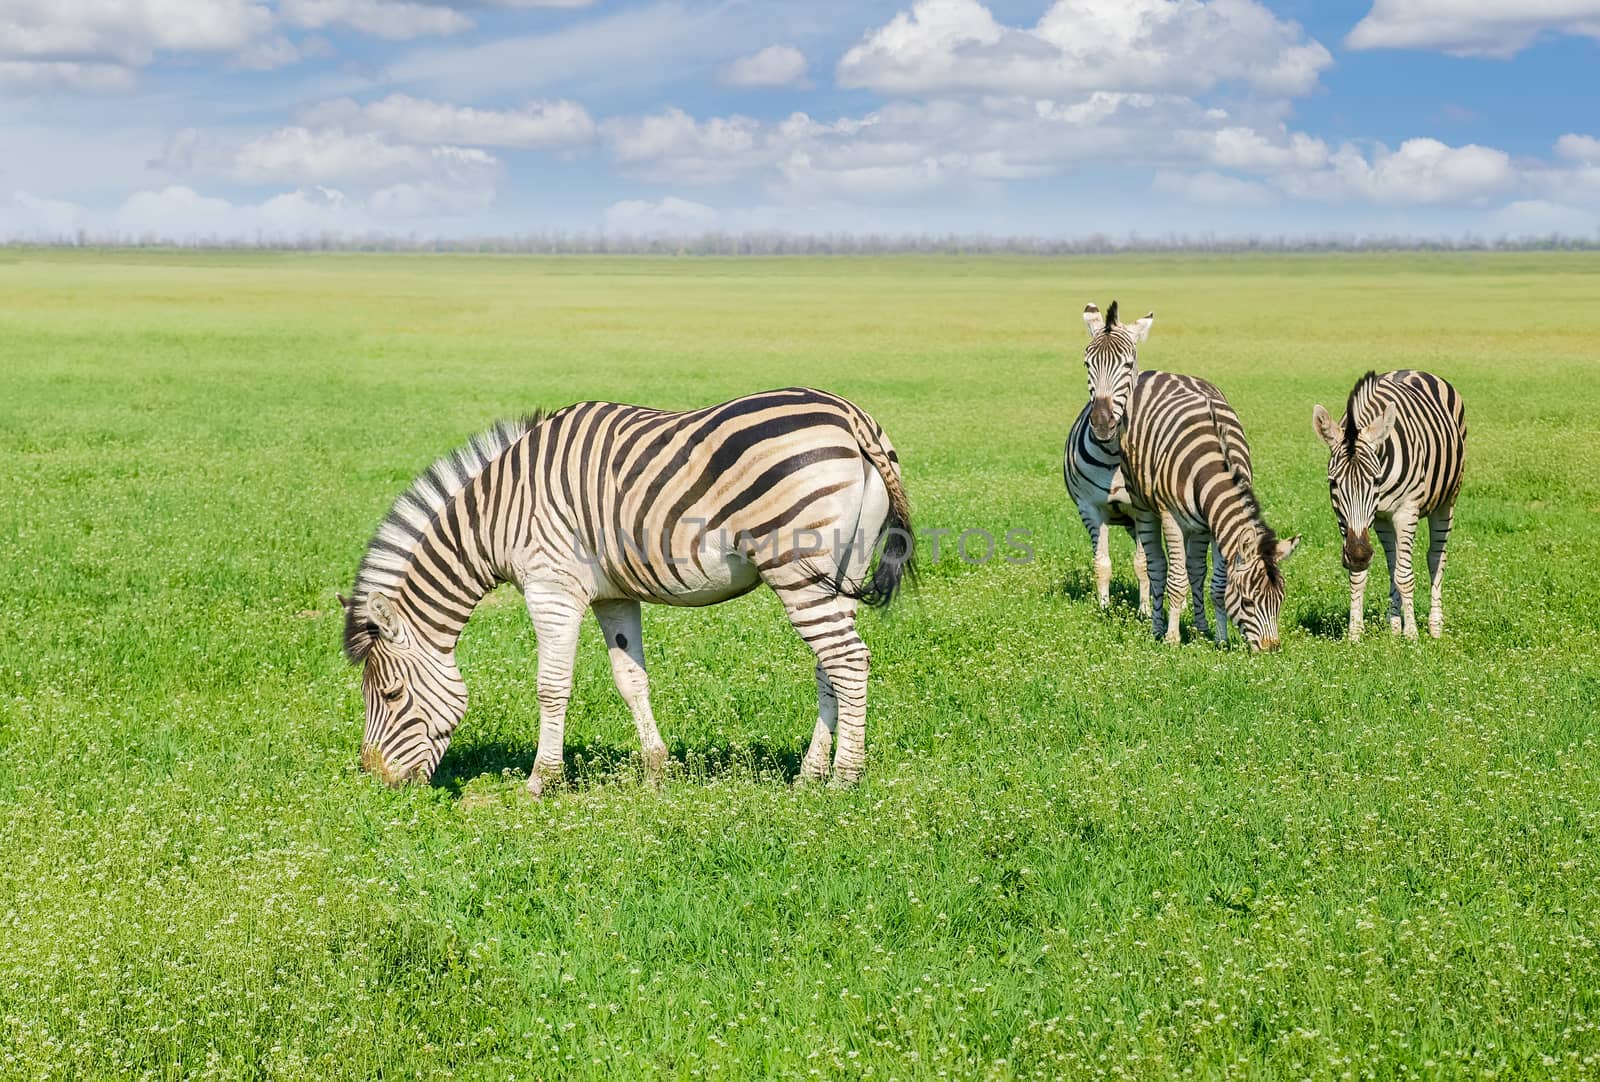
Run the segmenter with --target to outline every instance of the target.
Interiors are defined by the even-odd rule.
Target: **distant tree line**
[[[1600,232],[1588,237],[1565,235],[1424,237],[1398,234],[1248,235],[1183,234],[1118,237],[1097,233],[1075,238],[947,234],[917,235],[773,232],[712,232],[680,236],[551,232],[469,237],[420,237],[415,235],[322,233],[286,238],[279,236],[205,236],[178,238],[149,234],[129,235],[80,232],[56,238],[0,242],[0,247],[214,250],[268,250],[302,252],[407,252],[570,255],[740,256],[934,254],[1006,254],[1056,256],[1126,253],[1319,253],[1396,251],[1431,252],[1600,250]]]

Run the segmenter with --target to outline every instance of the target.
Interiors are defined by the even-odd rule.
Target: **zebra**
[[[1145,552],[1152,595],[1164,595],[1166,609],[1152,605],[1152,631],[1170,643],[1180,642],[1179,621],[1188,587],[1193,584],[1197,632],[1207,634],[1203,592],[1208,547],[1213,561],[1210,584],[1217,644],[1226,644],[1230,617],[1252,650],[1273,650],[1279,645],[1278,616],[1285,590],[1279,565],[1298,548],[1299,536],[1281,541],[1265,520],[1254,492],[1248,447],[1240,420],[1218,388],[1202,378],[1148,370],[1139,375],[1132,389],[1121,442],[1125,474],[1139,541]]]
[[[1369,527],[1375,529],[1385,551],[1390,579],[1390,629],[1414,641],[1417,637],[1413,600],[1412,548],[1419,517],[1426,516],[1429,526],[1428,565],[1431,583],[1429,631],[1433,638],[1443,633],[1442,581],[1447,543],[1462,476],[1466,428],[1462,398],[1450,383],[1430,373],[1399,369],[1380,375],[1372,370],[1358,380],[1350,393],[1344,418],[1336,425],[1323,405],[1313,406],[1314,431],[1330,448],[1328,476],[1332,506],[1343,537],[1341,561],[1350,574],[1349,639],[1358,642],[1362,634],[1364,590],[1374,548],[1368,538]]]
[[[1118,302],[1113,301],[1104,317],[1093,303],[1087,305],[1082,314],[1090,339],[1083,355],[1088,374],[1089,398],[1068,434],[1063,457],[1063,476],[1068,495],[1074,501],[1093,548],[1098,602],[1101,609],[1109,608],[1112,565],[1109,550],[1109,527],[1122,526],[1134,538],[1134,521],[1129,512],[1129,498],[1122,474],[1119,435],[1123,411],[1137,371],[1137,346],[1147,338],[1154,320],[1153,311],[1131,324],[1118,323]],[[1144,551],[1135,538],[1133,564],[1139,587],[1139,614],[1150,615],[1150,588]]]
[[[527,789],[536,796],[561,779],[565,716],[583,612],[592,609],[608,646],[614,682],[633,715],[648,776],[657,779],[667,754],[650,707],[641,628],[641,602],[700,607],[743,595],[764,581],[779,595],[792,625],[815,654],[819,713],[799,774],[804,781],[826,778],[835,730],[834,783],[852,785],[865,770],[865,707],[870,653],[855,628],[859,603],[886,608],[913,570],[911,519],[897,454],[880,426],[855,404],[821,390],[788,387],[682,413],[595,400],[496,426],[435,463],[400,496],[368,545],[345,608],[344,649],[350,662],[361,665],[366,716],[361,765],[390,785],[430,779],[467,707],[467,691],[455,660],[455,645],[474,607],[500,581],[519,586],[536,633],[540,736]]]

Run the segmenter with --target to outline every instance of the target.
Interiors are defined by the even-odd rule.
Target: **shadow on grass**
[[[1091,571],[1076,569],[1068,573],[1060,586],[1060,595],[1075,602],[1087,602],[1092,605],[1097,603],[1096,585]],[[1139,600],[1139,592],[1136,584],[1123,581],[1114,577],[1110,585],[1112,611],[1123,609],[1137,611]]]
[[[711,742],[690,746],[679,740],[669,746],[669,757],[665,767],[667,777],[704,780],[727,776],[775,779],[786,785],[798,778],[805,744],[773,745],[760,741],[747,744]],[[494,742],[450,748],[432,777],[432,785],[460,796],[468,783],[480,777],[510,775],[525,778],[532,767],[536,748],[530,744]],[[581,789],[630,777],[643,777],[638,746],[591,742],[567,745],[563,751],[565,780],[570,788]]]
[[[1349,606],[1337,606],[1319,605],[1308,610],[1302,610],[1297,619],[1297,625],[1303,630],[1316,637],[1334,640],[1342,640],[1347,637],[1349,629]]]

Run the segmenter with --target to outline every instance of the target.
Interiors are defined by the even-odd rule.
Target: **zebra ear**
[[[1147,339],[1154,320],[1154,314],[1152,310],[1144,317],[1127,326],[1135,342],[1140,344]]]
[[[1295,535],[1287,539],[1278,539],[1275,548],[1275,558],[1277,563],[1282,563],[1290,558],[1300,545],[1301,539],[1300,535]]]
[[[1316,404],[1313,411],[1313,427],[1316,434],[1330,447],[1336,447],[1340,440],[1340,436],[1337,426],[1328,411],[1321,405]]]
[[[1362,429],[1360,435],[1362,439],[1370,445],[1376,445],[1386,440],[1393,429],[1397,419],[1397,408],[1393,402],[1388,402],[1385,406],[1381,415],[1366,424]]]
[[[1086,328],[1091,339],[1100,333],[1104,325],[1104,319],[1098,307],[1090,302],[1083,311],[1083,317]]]
[[[366,603],[366,613],[369,620],[377,627],[380,634],[384,639],[392,641],[399,636],[402,628],[401,621],[392,599],[385,594],[373,591]]]

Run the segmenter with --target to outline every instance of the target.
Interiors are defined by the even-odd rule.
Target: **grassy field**
[[[1575,255],[711,261],[0,252],[0,1077],[467,1077],[1571,1077],[1600,1075],[1600,579],[1599,256]],[[867,782],[848,793],[785,786],[815,716],[811,661],[768,591],[704,611],[646,610],[646,653],[674,776],[657,792],[636,778],[633,729],[590,621],[568,728],[572,789],[538,804],[521,793],[536,741],[532,629],[507,589],[490,596],[460,646],[473,704],[432,787],[390,792],[358,772],[359,676],[340,658],[338,606],[370,531],[416,470],[496,417],[596,396],[683,408],[792,382],[829,387],[871,410],[899,446],[920,528],[1032,530],[1033,563],[927,563],[918,595],[890,616],[862,618],[874,655]],[[1289,566],[1281,653],[1161,646],[1132,612],[1128,541],[1116,537],[1118,610],[1094,610],[1089,546],[1061,488],[1060,444],[1084,397],[1082,305],[1158,311],[1144,365],[1205,374],[1226,390],[1248,428],[1268,519],[1307,541]],[[1447,637],[1408,646],[1383,632],[1384,589],[1370,587],[1368,641],[1341,643],[1347,596],[1311,405],[1338,407],[1361,371],[1422,366],[1454,380],[1468,403],[1469,454],[1446,580]]]

